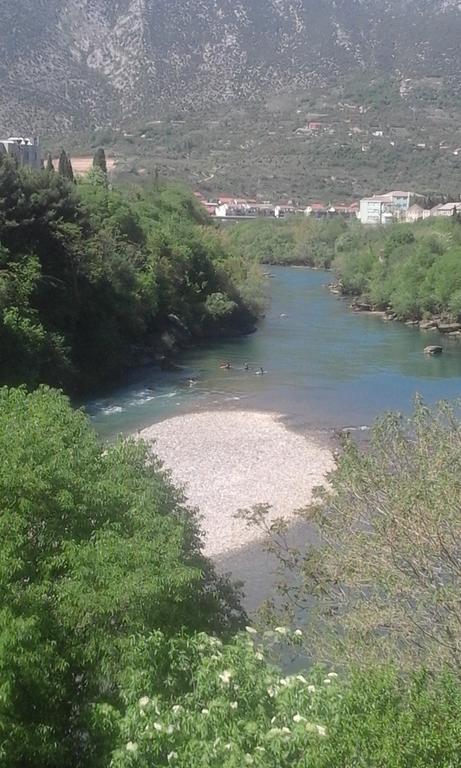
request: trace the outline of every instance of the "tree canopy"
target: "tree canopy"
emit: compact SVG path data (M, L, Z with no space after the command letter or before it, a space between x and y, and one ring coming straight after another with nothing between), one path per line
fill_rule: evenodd
M177 187L108 189L100 169L95 169L78 185L70 184L67 174L19 169L9 158L0 159L0 382L9 384L46 382L73 391L86 389L120 374L127 366L146 356L154 357L194 338L252 330L261 308L261 276L255 264L226 250L218 233L211 228L207 214L190 194Z
M224 634L240 624L242 616L236 597L227 582L217 577L210 563L201 555L201 540L195 517L145 444L128 439L104 450L84 413L72 409L63 395L43 387L28 395L24 389L4 389L0 390L0 453L2 457L0 530L2 545L0 556L0 764L11 767L108 765L104 755L106 734L95 714L103 703L122 710L121 691L133 672L129 666L134 655L143 670L150 652L144 639L160 628L167 638L181 632L207 631Z

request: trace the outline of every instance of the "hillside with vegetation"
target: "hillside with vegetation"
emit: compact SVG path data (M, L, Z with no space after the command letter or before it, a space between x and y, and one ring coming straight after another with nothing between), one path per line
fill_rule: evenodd
M145 176L159 169L163 176L179 178L213 196L221 194L280 199L293 198L336 202L392 187L459 195L461 107L459 41L461 34L461 14L457 0L386 0L350 0L346 3L309 0L255 0L251 3L171 0L167 7L159 0L39 0L20 0L13 4L3 0L0 33L0 124L5 135L40 135L47 148L58 147L73 137L75 150L86 156L102 143L114 152L117 174Z
M98 130L73 132L72 154L91 155L98 145L104 144L113 157L115 176L142 181L158 172L166 178L179 178L212 199L224 195L305 203L319 200L327 204L348 201L389 189L412 189L433 197L444 196L459 200L461 165L461 99L458 80L448 81L443 77L366 76L359 73L340 73L333 83L311 85L277 94L264 94L256 101L236 101L193 111L171 108L151 119L130 120L129 125ZM63 139L58 132L54 138L49 132L44 138L45 145L57 150Z
M208 216L189 193L178 187L157 184L150 187L110 188L103 170L96 168L77 186L66 177L64 161L60 163L60 172L17 169L13 161L0 156L0 381L11 384L47 382L74 392L88 389L120 375L127 367L171 355L179 347L219 335L252 331L264 302L263 280L257 265L225 249L221 237L210 224Z

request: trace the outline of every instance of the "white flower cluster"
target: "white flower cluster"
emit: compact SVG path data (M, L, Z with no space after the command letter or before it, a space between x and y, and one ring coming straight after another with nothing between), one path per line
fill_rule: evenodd
M227 669L218 675L222 683L226 685L229 685L231 680L233 676L233 672Z

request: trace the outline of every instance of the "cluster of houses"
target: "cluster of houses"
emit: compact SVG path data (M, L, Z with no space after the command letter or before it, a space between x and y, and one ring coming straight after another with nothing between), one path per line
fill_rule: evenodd
M329 205L319 202L314 202L307 205L298 205L291 201L276 203L268 201L258 201L254 199L221 196L214 200L207 200L202 193L196 191L195 195L213 218L235 220L246 218L271 217L277 219L284 218L288 216L299 215L312 216L318 218L336 216L342 216L346 218L357 217L359 209L358 203Z
M412 222L434 216L454 216L461 211L461 201L444 203L428 208L426 196L414 192L396 190L390 192L361 199L358 214L359 219L363 224L374 225L391 223L395 221Z
M340 216L344 218L358 218L361 223L368 225L377 225L400 221L413 222L432 216L450 217L461 213L461 201L445 203L429 207L426 196L413 191L395 190L363 198L359 202L328 205L317 201L306 205L299 205L290 200L286 202L275 203L231 196L221 196L211 201L199 192L193 193L212 217L219 219L235 219L265 217L271 217L277 219L295 215L311 216L317 218ZM11 137L7 139L0 139L0 154L14 157L20 166L42 168L39 138Z
M10 137L7 139L0 139L0 155L2 154L14 157L17 161L19 166L26 166L38 169L42 167L42 162L39 139L36 137L32 138L18 137Z
M359 202L328 205L321 202L298 205L290 200L283 203L273 203L269 201L258 201L254 199L222 196L210 201L200 192L193 193L212 217L222 220L254 219L260 217L271 217L277 219L295 215L301 215L319 218L339 216L346 218L356 218L362 223L368 225L380 225L395 222L412 222L432 216L453 216L461 212L461 201L445 203L429 207L427 198L423 195L412 191L395 190L382 194L376 194L370 197L362 198Z

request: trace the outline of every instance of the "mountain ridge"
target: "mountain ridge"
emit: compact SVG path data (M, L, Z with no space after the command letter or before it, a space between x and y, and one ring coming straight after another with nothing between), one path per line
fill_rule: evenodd
M48 132L85 129L103 125L122 125L141 118L153 117L173 107L185 111L243 99L251 102L263 95L332 82L346 72L397 74L401 77L440 76L455 78L460 68L461 4L456 0L408 0L402 2L365 0L253 0L251 4L226 0L75 0L19 0L13 7L8 0L0 0L0 74L3 84L0 95L0 124L6 132L25 128Z

